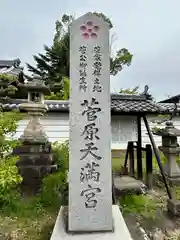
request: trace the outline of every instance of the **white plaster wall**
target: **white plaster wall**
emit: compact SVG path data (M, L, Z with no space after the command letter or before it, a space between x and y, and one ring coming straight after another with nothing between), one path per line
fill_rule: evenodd
M50 141L53 142L58 141L63 142L69 139L69 117L67 113L49 113L42 117L41 118L41 122L48 136ZM15 136L17 138L21 137L20 136L23 132L28 123L29 120L28 119L24 119L19 122L19 127L17 128L17 132Z
M137 139L137 132L136 117L126 116L112 116L111 118L112 136L112 149L126 149L127 147L127 142L130 141L136 141Z
M154 115L150 115L148 116L147 117L148 121L150 126L150 128L156 127L160 127L161 128L165 127L165 123L159 124L161 125L153 123L153 120L163 119L164 118L160 118L155 115L153 116ZM151 143L150 142L149 137L148 137L146 129L144 124L142 120L142 139L143 145ZM173 123L176 128L180 129L180 117L176 116L178 117L173 118ZM162 142L161 141L161 137L159 136L153 135L154 137L155 142L157 146L160 146ZM178 136L178 142L180 145L180 139Z
M143 120L141 122L142 140L142 143L144 147L146 144L150 144L149 136L148 136L146 128ZM154 127L163 127L166 125L162 124L160 125L152 122L155 120L158 120L159 119L156 115L152 116L154 115L149 115L148 117L147 115L148 122L151 130ZM159 136L153 135L156 145L159 146L161 145L161 137Z
M112 149L125 149L127 146L127 142L129 141L136 140L137 138L136 118L134 117L135 118L128 116L112 116L111 120L112 130ZM42 116L41 121L49 138L50 141L53 142L57 141L62 142L68 140L69 136L69 120L68 113L48 113L43 118ZM23 133L24 129L28 123L28 119L20 120L19 127L17 128L17 132L15 136L17 138L19 138L22 133ZM144 123L142 122L142 141L143 145L150 143ZM151 115L147 117L151 128L155 126L157 126L158 125L151 122L155 119L158 119L156 115ZM175 127L176 127L180 129L180 117L177 117L173 119ZM161 137L160 137L153 135L157 146L161 145ZM163 127L164 125L165 124L160 125ZM180 137L179 139L178 138L180 144Z

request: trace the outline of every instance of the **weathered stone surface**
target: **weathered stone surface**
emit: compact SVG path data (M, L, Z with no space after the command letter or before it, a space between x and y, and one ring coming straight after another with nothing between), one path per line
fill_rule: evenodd
M29 144L22 143L24 144L18 147L19 148L14 149L13 154L19 156L20 160L17 161L17 165L19 169L21 176L23 177L22 188L27 190L29 187L29 191L34 192L32 191L37 192L37 191L40 187L43 177L47 176L51 172L55 171L56 167L53 164L51 144L50 143L40 144L35 143Z
M19 154L20 155L20 159L17 163L17 166L21 166L34 165L38 166L39 165L51 165L53 160L52 159L52 155L50 154L28 154L24 155L26 154L21 155Z
M133 240L130 234L122 215L117 205L113 205L112 208L113 219L114 227L113 232L102 232L94 233L96 232L86 233L81 233L83 234L77 233L67 233L65 226L64 219L64 210L67 210L63 207L61 207L60 211L57 218L53 232L51 237L50 240L116 240L120 239L125 240Z
M162 231L163 230L157 229L156 228L152 235L152 240L165 240L165 238L166 240L165 235Z
M116 176L114 179L114 184L116 189L116 193L119 195L138 193L144 193L147 189L147 188L140 180L136 180L135 178L127 176Z
M51 153L52 147L51 148L51 143L39 144L33 144L33 143L31 144L27 143L27 145L24 141L24 144L15 148L13 151L13 154L17 154L22 153L20 154L27 153L40 153L42 154Z
M158 135L162 136L162 146L159 147L160 151L162 151L167 160L164 165L164 171L167 176L169 180L169 181L173 183L173 180L176 184L179 181L180 177L180 169L176 161L177 156L179 152L179 148L177 144L177 136L180 136L180 130L174 127L172 122L167 122L165 128L160 130L157 134Z
M41 125L40 120L38 116L33 116L31 120L29 122L27 126L24 131L23 135L19 138L23 141L37 142L42 143L48 142L48 139L47 135L44 130L43 126Z
M69 144L70 148L69 157L69 231L112 231L113 227L112 216L112 200L111 145L110 89L109 36L109 24L102 19L89 12L72 23L70 34L70 71L71 75L70 102L70 131Z
M55 165L35 165L37 164L32 165L26 164L28 165L20 165L18 166L19 170L20 173L23 178L23 180L21 186L22 190L27 193L30 192L36 194L40 189L42 181L43 178L47 176L47 175L56 171L57 166Z
M145 231L137 220L137 217L135 215L131 214L126 214L124 217L126 224L129 230L131 235L134 240L148 240L150 239L146 238L147 235Z
M20 139L23 144L15 149L12 154L17 155L21 158L17 163L21 176L22 174L23 180L22 185L22 189L27 189L32 192L37 192L40 187L43 178L48 174L55 170L55 166L53 165L51 144L48 142L48 138L45 132L43 127L40 122L40 116L42 116L44 112L46 112L48 108L44 103L44 93L49 93L49 89L39 79L35 79L26 85L26 84L21 87L29 89L28 96L28 103L22 103L20 108L29 112L27 113L32 116Z
M178 200L172 199L168 199L167 202L167 208L170 215L175 216L180 216L180 201Z

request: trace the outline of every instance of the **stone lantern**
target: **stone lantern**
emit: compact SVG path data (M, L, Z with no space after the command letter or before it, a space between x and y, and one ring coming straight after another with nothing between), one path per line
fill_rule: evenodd
M13 150L13 154L19 155L20 159L17 163L17 165L23 178L22 187L23 192L36 193L40 188L42 180L45 176L53 171L57 167L53 163L52 156L51 145L45 132L40 122L40 118L48 109L47 105L44 104L44 95L51 94L49 89L39 78L35 78L32 80L25 84L21 84L21 89L28 92L28 102L20 104L20 109L27 111L31 118L20 139L22 145Z
M159 147L160 151L162 151L167 160L165 164L164 165L164 170L170 182L174 183L176 182L180 182L180 169L177 163L176 158L179 152L180 152L180 148L178 147L177 138L179 135L180 137L180 130L174 127L173 123L171 121L167 121L164 129L161 129L155 133L155 135L162 136L162 146Z

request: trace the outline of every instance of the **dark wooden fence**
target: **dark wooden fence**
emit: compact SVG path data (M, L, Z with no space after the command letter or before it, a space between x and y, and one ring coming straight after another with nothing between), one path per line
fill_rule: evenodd
M142 180L145 176L145 182L148 188L150 189L152 188L153 180L153 175L152 177L153 172L153 168L152 157L153 159L152 149L150 144L148 144L144 147L139 147L139 146L136 141L129 141L128 144L125 159L124 168L125 172L129 174L130 176L134 177L139 180ZM145 154L145 160L143 159L145 162L145 171L144 173L143 169L142 158L139 157L142 156L142 152L146 153ZM145 172L145 175L144 177L143 175ZM136 157L135 159L135 155L136 153ZM136 163L136 168L135 166Z

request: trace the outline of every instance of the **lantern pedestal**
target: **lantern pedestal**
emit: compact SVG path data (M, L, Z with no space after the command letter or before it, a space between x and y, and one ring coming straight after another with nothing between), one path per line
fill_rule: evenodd
M41 184L43 178L56 169L56 165L53 165L52 153L51 144L48 140L48 137L45 132L40 122L40 117L47 111L48 107L44 103L44 97L43 93L47 91L46 87L38 80L32 82L29 82L26 86L23 86L29 90L29 103L24 103L20 105L20 109L27 111L31 118L20 139L22 145L13 150L13 154L18 155L20 158L17 163L20 173L23 178L23 181L21 185L23 193L30 194L35 194L39 191ZM32 89L35 92L31 92ZM32 95L34 101L32 101ZM36 81L37 81L37 85L36 86Z
M180 136L180 130L174 127L173 123L171 121L167 121L169 122L166 122L166 126L164 129L160 129L158 132L154 133L159 136L162 136L162 146L159 147L159 150L163 153L166 158L166 161L164 165L164 171L170 183L175 184L177 183L178 185L180 182L180 169L177 163L177 156L180 151L180 149L178 146L177 141L177 137Z
M176 183L180 183L180 170L179 165L178 165L176 160L177 156L178 151L179 153L179 148L171 147L164 147L160 146L159 148L163 153L167 160L166 161L164 165L164 171L170 182L175 184Z

